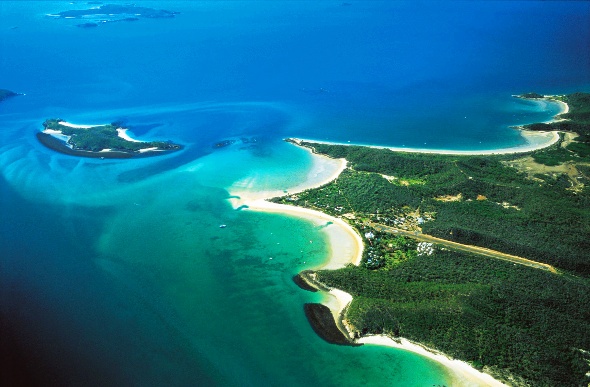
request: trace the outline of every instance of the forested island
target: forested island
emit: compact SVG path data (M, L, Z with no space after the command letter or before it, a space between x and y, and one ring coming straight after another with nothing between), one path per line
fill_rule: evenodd
M61 119L48 119L43 123L44 131L37 133L37 137L42 144L56 151L67 154L86 157L117 158L125 158L160 155L182 149L180 145L171 142L157 141L147 142L130 139L126 134L126 130L116 123L95 126L87 125L77 125L71 124Z
M587 386L590 380L590 154L586 151L588 146L590 94L578 93L561 97L571 108L562 121L545 125L561 131L559 142L545 149L526 154L471 156L440 155L396 152L386 149L301 142L315 152L335 158L346 158L349 166L336 180L319 188L273 199L274 202L312 208L346 220L361 234L366 248L361 265L302 274L307 281L321 289L334 288L346 291L354 297L340 323L347 328L351 341L372 334L385 334L393 338L403 337L467 362L514 386ZM538 123L526 126L536 131Z

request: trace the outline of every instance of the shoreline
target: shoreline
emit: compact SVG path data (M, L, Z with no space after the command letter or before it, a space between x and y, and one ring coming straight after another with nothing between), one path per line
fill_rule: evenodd
M499 155L525 153L543 149L555 144L560 140L559 131L532 131L524 129L522 125L513 127L513 128L519 131L521 135L525 140L527 144L511 147L483 150L463 150L441 149L413 148L372 145L371 144L343 143L335 141L329 141L299 138L293 138L287 139L300 146L302 142L306 142L330 145L360 146L378 149L388 149L395 152L415 153L449 155L469 155L473 156L482 155ZM550 120L544 123L550 123L563 121L568 119L558 117L569 112L569 105L562 101L555 99L556 96L549 95L538 99L547 102L559 104L561 111ZM514 97L521 98L518 95ZM529 99L534 101L536 99Z
M239 196L236 208L244 207L251 210L292 215L306 219L317 225L322 225L331 222L339 227L326 227L322 230L328 234L330 251L328 260L318 267L307 269L311 272L321 269L328 270L333 270L341 268L351 263L357 266L361 263L364 246L361 236L343 219L334 217L318 211L305 208L269 202L265 200L272 197L296 194L307 189L316 188L335 180L346 167L346 159L338 159L342 162L336 172L322 182L311 184L302 183L288 193L281 191L265 191L254 194ZM393 338L383 335L369 335L354 340L345 318L345 313L353 298L351 294L336 288L323 289L319 284L302 279L309 285L324 292L326 299L321 303L329 308L340 331L350 339L351 344L372 344L392 347L409 351L428 358L444 366L447 371L447 376L452 380L453 385L503 387L508 387L490 375L479 371L466 362L448 357L442 353L414 343L404 338ZM311 152L314 157L335 160L326 156L315 154L313 150L301 145L302 139L288 139L288 141ZM342 246L342 233L339 238L336 233L329 233L336 230L344 230L349 241L353 241L352 245ZM554 142L559 140L558 132L552 132ZM428 150L424 153L441 153L435 150ZM309 140L309 142L324 143L331 143ZM408 148L402 151L409 152ZM238 198L229 198L230 201Z
M472 151L468 150L429 149L421 148L392 147L388 146L370 145L351 143L344 143L311 139L297 138L291 138L290 140L299 145L303 142L331 145L352 146L358 146L376 149L388 149L394 152L430 154L445 155L463 155L467 156L490 155L500 155L526 153L546 148L558 142L560 137L558 131L550 131L546 132L517 129L528 143L523 145L512 147L487 150L476 150Z
M116 129L118 136L119 137L127 141L132 142L142 142L144 141L137 140L130 137L127 133L128 129L119 127L119 128Z
M392 347L412 352L428 358L437 362L443 365L453 373L449 375L452 379L452 385L480 386L499 387L507 387L509 386L499 381L488 374L477 370L466 362L448 357L442 353L416 343L404 338L399 338L393 339L385 335L368 335L357 340L358 343Z
M91 151L75 149L71 148L67 142L70 136L57 137L59 133L48 133L44 131L36 133L37 140L47 148L60 153L73 156L102 159L124 159L150 157L167 154L177 151L178 149L167 150L151 149L149 151L137 152L120 151L109 149L105 149L98 151Z
M341 268L351 263L357 266L360 264L364 247L361 237L349 224L340 218L333 217L324 213L306 208L287 205L269 202L263 199L258 200L246 203L247 209L261 212L287 214L310 221L317 226L325 225L330 222L331 224L321 230L327 234L330 248L329 259L317 267L308 270L318 270L320 269L333 270Z
M276 189L272 190L252 191L247 188L254 188L250 186L242 187L235 187L233 186L228 188L234 208L238 208L244 205L249 205L254 202L282 196L297 194L306 190L317 188L329 183L336 179L347 167L347 162L345 158L336 159L323 155L315 154L312 149L301 146L297 147L310 153L313 165L307 175L305 181L287 190ZM334 170L330 173L326 175L326 170Z
M35 135L40 143L48 148L61 153L73 156L106 159L120 159L149 157L173 152L182 149L183 146L172 144L177 148L161 149L157 146L142 148L137 150L125 149L114 149L108 148L97 150L74 149L74 145L69 143L72 136L63 134L63 130L53 129L49 128L47 122L51 121L55 122L64 127L83 130L88 130L96 127L107 126L113 126L112 124L104 125L98 125L76 124L59 119L48 120L42 125L46 128ZM147 143L147 142L134 139L127 134L128 129L119 127L116 129L117 137L125 141L135 143Z

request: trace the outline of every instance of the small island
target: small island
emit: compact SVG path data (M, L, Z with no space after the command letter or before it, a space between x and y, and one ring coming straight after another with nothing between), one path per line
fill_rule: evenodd
M87 28L97 27L102 24L116 22L128 22L137 21L141 19L150 19L173 18L179 13L177 12L138 6L133 4L127 5L107 4L81 10L69 10L47 15L59 19L65 19L84 20L85 22L77 25L78 27Z
M43 145L58 152L76 156L100 158L127 158L153 156L165 154L182 149L180 145L165 141L158 141L146 142L133 139L127 135L127 129L121 127L115 123L104 125L76 125L57 118L47 119L43 124L44 130L36 134L38 139Z
M0 102L1 102L9 98L14 97L20 95L20 94L14 92L9 90L4 89L0 89Z

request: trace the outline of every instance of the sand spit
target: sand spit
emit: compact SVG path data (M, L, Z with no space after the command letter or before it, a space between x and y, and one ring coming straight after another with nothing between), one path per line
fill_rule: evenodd
M364 146L376 149L388 149L395 152L432 154L453 155L496 155L524 153L546 148L558 142L559 140L559 132L555 131L544 132L520 130L527 143L520 146L487 150L455 150L410 148L400 147L393 147L347 143L342 143L309 139L291 139L297 143L305 142L332 145L357 146Z

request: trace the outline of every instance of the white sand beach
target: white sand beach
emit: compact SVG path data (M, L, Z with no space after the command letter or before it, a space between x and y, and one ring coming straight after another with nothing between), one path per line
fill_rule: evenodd
M562 101L552 100L553 102L557 103L561 106L561 110L559 114L557 115L565 114L569 112L569 105L566 103Z
M59 124L64 126L81 129L86 129L97 126L105 126L101 124L93 125L85 125L75 124L65 121L59 121Z
M552 120L547 121L547 123L563 121L567 119L565 118L560 117L560 116L569 112L569 105L566 103L562 101L553 98L556 96L545 96L544 100L549 102L558 104L560 107L560 112L556 115L554 116Z
M249 210L261 211L288 214L306 219L317 225L325 225L328 221L333 223L322 229L327 234L331 251L327 262L320 266L312 269L339 269L350 263L358 266L361 262L364 245L360 236L349 224L342 219L331 216L321 212L305 208L268 202L264 198L286 195L281 191L266 191L255 193L243 192L239 200L229 199L240 205L247 205ZM429 358L442 364L447 367L453 380L453 386L463 386L467 387L484 386L495 387L506 386L489 375L478 371L465 362L451 359L443 354L428 350L421 346L402 338L398 342L386 336L367 336L358 340L359 343L368 344L385 345L410 351ZM288 194L295 194L304 190L324 185L337 178L346 167L346 159L335 160L315 153L313 157L320 163L329 163L323 165L325 171L332 169L332 173L324 173L324 179L320 181L306 181L291 190ZM340 319L343 311L353 300L352 295L339 289L331 289L324 300L324 304L329 307L335 319ZM441 153L436 151L428 151L434 153Z
M240 198L232 198L231 200L235 208L245 204L248 205L253 202L263 199L294 194L310 189L319 187L335 180L346 167L347 163L346 159L335 159L322 155L313 154L312 165L307 175L305 180L293 186L286 187L287 193L280 189L266 190L256 190L257 179L244 179L244 181L239 182L228 188L231 195ZM312 153L311 149L302 147L300 148Z
M506 387L507 385L495 379L491 376L477 370L465 362L458 360L451 359L443 354L433 350L428 349L403 338L396 340L384 335L365 336L357 341L360 343L367 344L384 345L409 351L419 354L442 364L448 368L452 373L453 382L452 386L479 387Z
M118 128L116 129L119 137L131 142L143 142L130 137L127 133L127 129L122 128Z
M142 153L153 151L157 151L159 150L158 147L149 147L151 148L147 148L139 149L139 152Z
M296 138L292 139L297 143L308 142L323 144L352 146L355 145L366 146L378 149L388 149L397 152L435 154L458 155L495 155L521 153L534 151L548 147L559 141L559 132L555 131L549 131L545 132L537 131L531 131L519 129L514 130L518 130L526 142L525 144L513 147L485 150L458 150L432 149L397 147L391 147L372 145L366 145L350 143L343 143L310 139L306 139ZM569 112L569 106L567 103L554 99L553 96L545 96L544 101L560 105L560 112L546 123L563 121L564 119L559 116Z
M559 139L559 132L555 131L546 132L519 130L527 143L519 146L487 150L455 150L433 149L410 148L402 147L393 147L370 145L364 145L349 143L342 143L309 139L292 139L298 142L307 142L323 144L351 146L359 145L377 149L387 149L396 152L434 154L455 155L492 155L511 154L528 152L545 148L555 144Z
M293 215L308 220L317 226L324 225L329 222L333 223L322 229L328 237L330 249L330 259L319 267L311 268L315 270L322 269L336 269L344 267L350 263L358 265L362 259L363 243L359 234L347 223L343 220L320 212L305 208L274 203L263 200L255 200L257 201L247 203L249 210L279 213Z

